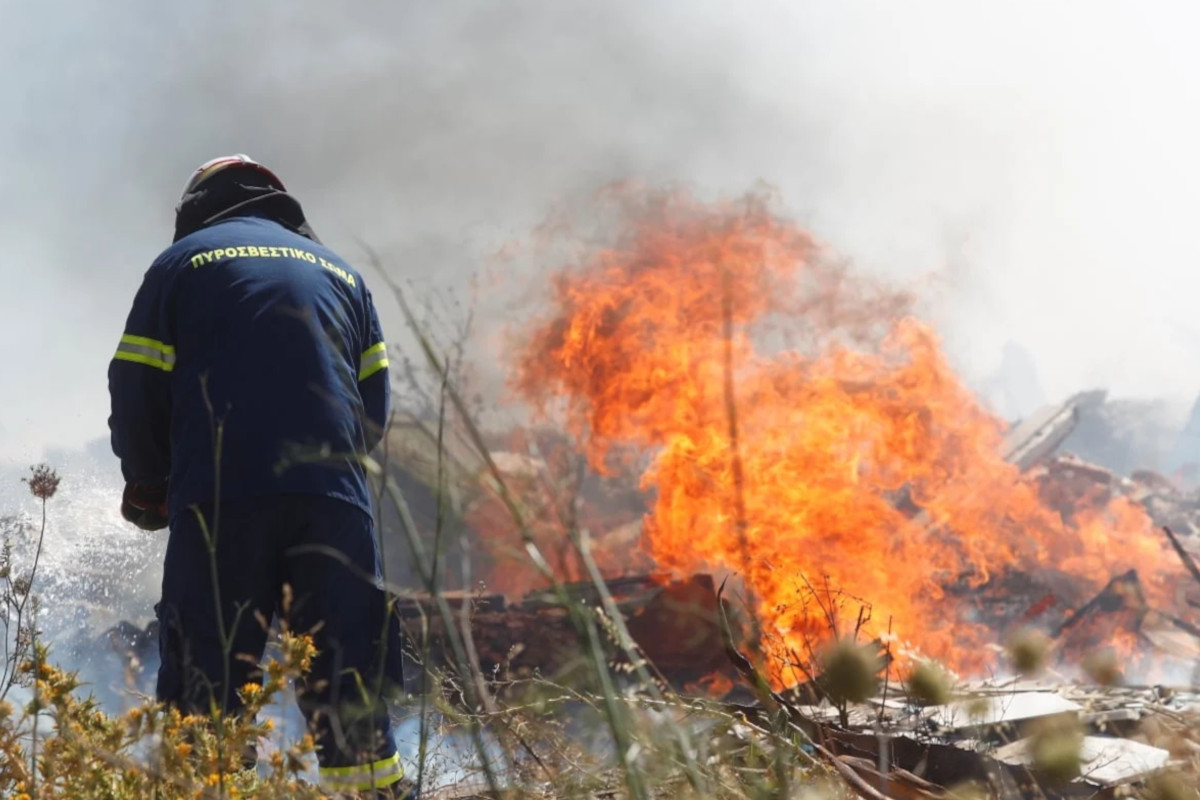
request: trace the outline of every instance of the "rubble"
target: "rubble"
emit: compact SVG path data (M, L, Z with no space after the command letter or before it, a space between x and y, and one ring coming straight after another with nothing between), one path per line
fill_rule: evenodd
M1175 445L1175 437L1187 438L1188 431L1178 434L1170 404L1110 399L1102 389L1077 393L1060 404L1046 406L1014 425L1006 436L1001 454L1025 473L1037 468L1057 480L1080 487L1090 482L1143 504L1159 525L1170 525L1178 530L1200 535L1200 494L1184 486L1186 475L1177 462L1181 459L1163 455ZM1162 469L1170 469L1171 475L1163 474Z
M1093 652L1123 637L1136 636L1142 629L1150 610L1146 602L1142 586L1136 572L1132 570L1114 578L1093 598L1071 613L1051 632L1061 651L1076 653Z
M635 644L669 683L680 689L690 684L722 674L734 677L723 651L713 576L703 574L676 581L653 575L631 576L604 582ZM463 603L482 674L518 679L537 673L553 679L574 667L582 654L579 634L555 592L542 589L509 604L502 595L478 595L448 594L451 608L458 612L455 622L461 626ZM427 626L431 661L443 667L452 663L447 646L445 622L428 597L412 596L399 601L398 610L415 642L423 625ZM573 583L563 587L571 600L595 608L602 604L597 587L590 583ZM608 648L614 664L625 660L618 647Z
M1112 497L1122 497L1143 507L1158 527L1165 526L1188 537L1200 537L1200 492L1184 490L1168 477L1150 470L1137 470L1125 477L1103 466L1086 461L1071 453L1052 455L1028 470L1028 474L1038 482L1040 495L1045 503L1066 517L1073 515L1080 500L1103 501Z
M1082 782L1098 787L1110 788L1125 784L1162 770L1170 760L1170 752L1129 739L1094 736L1087 736L1082 738L1079 756ZM1033 765L1034 761L1030 751L1031 739L1025 738L999 748L991 756L997 760L1009 764Z
M1009 693L979 693L974 696L945 705L926 708L923 713L930 724L941 730L960 733L1002 725L1013 725L1035 719L1043 719L1063 714L1075 714L1082 711L1082 707L1053 690L1039 691L1013 691Z
M1081 401L1080 396L1076 396L1059 405L1045 407L1012 428L1006 436L1000 454L1008 461L1024 471L1056 450L1075 428L1078 421L1077 407Z
M1036 683L1016 678L963 684L958 688L959 698L948 705L921 707L900 694L891 697L880 695L852 708L847 726L837 724L837 713L827 704L811 707L789 705L783 695L773 694L773 702L780 704L798 730L808 733L820 753L854 771L874 794L858 790L860 798L945 797L948 789L973 781L987 792L986 797L1007 800L1047 800L1070 797L1115 798L1117 787L1129 787L1180 762L1176 754L1139 734L1142 723L1155 718L1181 720L1200 712L1200 694L1190 690L1169 690L1162 687L1111 687L1066 683ZM1078 775L1059 783L1042 774L1034 752L1039 730L1078 731ZM746 719L764 721L768 713L759 707L738 707Z

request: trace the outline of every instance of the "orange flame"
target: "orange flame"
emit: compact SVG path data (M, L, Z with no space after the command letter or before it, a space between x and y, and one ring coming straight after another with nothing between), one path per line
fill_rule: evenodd
M605 469L630 451L653 454L641 482L656 495L645 529L645 544L660 567L682 573L713 568L739 572L756 599L768 646L785 662L828 636L831 619L813 586L831 586L870 605L867 634L884 637L888 629L907 652L937 658L963 673L990 663L994 633L967 619L945 588L954 583L979 586L1006 569L1052 565L1098 591L1117 572L1138 569L1151 599L1165 597L1177 564L1143 512L1131 503L1116 501L1067 523L1039 500L1036 486L998 455L1004 426L985 410L948 365L933 331L911 315L911 298L852 275L829 258L805 231L773 213L769 200L755 194L735 203L705 206L680 195L618 194L613 206L619 227L613 246L587 254L552 277L552 315L529 328L513 380L519 394L544 409L558 402L596 469ZM852 613L838 627L857 624Z

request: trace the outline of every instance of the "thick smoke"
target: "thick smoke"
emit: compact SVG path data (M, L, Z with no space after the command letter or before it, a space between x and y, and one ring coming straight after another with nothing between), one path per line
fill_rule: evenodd
M319 233L354 259L360 238L387 255L388 269L400 279L460 287L505 240L522 237L556 203L618 177L688 182L709 193L737 194L761 178L779 188L785 206L864 269L912 278L933 273L931 309L967 376L982 383L1000 365L1004 344L1015 341L1032 355L1043 391L1052 398L1098 383L1121 394L1187 396L1195 391L1200 334L1189 309L1199 245L1190 232L1200 174L1197 63L1184 4L1039 3L965 7L959 3L657 2L274 2L171 5L150 2L21 4L0 3L0 96L8 113L0 137L0 313L5 384L0 403L0 457L25 462L47 445L75 445L105 432L104 368L142 271L168 238L173 201L188 170L213 155L240 149L273 164L307 205ZM537 284L536 271L516 270L491 278L513 294ZM382 300L391 330L400 332L394 306Z

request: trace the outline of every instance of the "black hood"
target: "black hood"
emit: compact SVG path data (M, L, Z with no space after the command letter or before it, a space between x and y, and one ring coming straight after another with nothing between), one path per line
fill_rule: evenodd
M300 203L283 189L257 170L229 168L204 181L195 191L183 197L176 211L174 241L221 220L241 213L252 212L257 216L264 216L318 243L319 239L307 221Z

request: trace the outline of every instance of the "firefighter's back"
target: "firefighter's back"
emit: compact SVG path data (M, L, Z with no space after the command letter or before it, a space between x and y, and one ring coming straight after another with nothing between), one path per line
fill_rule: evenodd
M322 494L370 508L364 476L356 455L364 450L363 407L357 387L363 351L370 347L366 291L359 276L329 249L270 220L245 215L218 223L181 239L164 253L160 265L172 273L165 305L172 323L177 360L172 378L172 504L176 507L213 498L219 469L222 500L285 493ZM220 431L219 450L213 434Z

